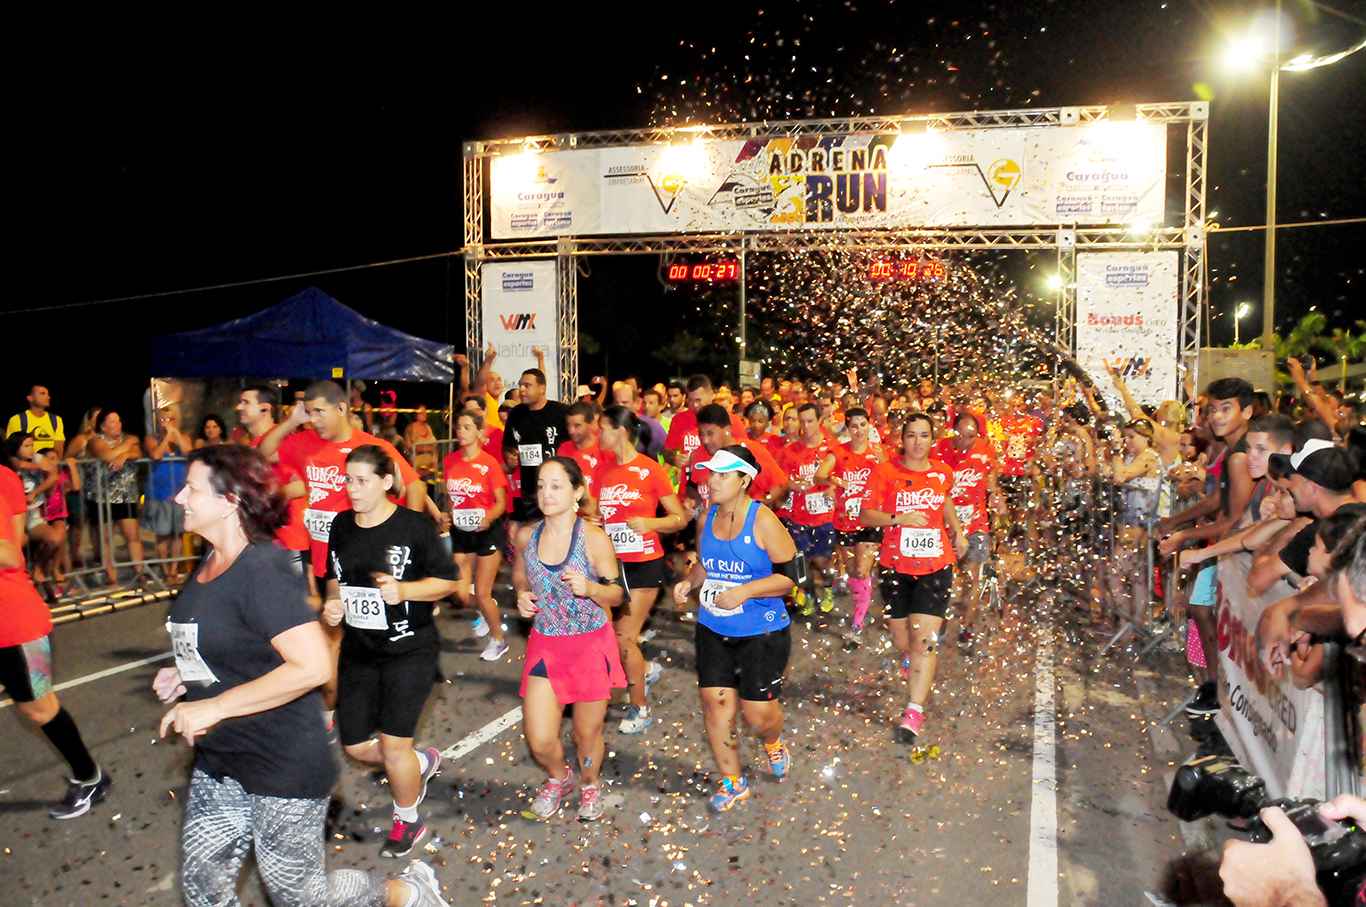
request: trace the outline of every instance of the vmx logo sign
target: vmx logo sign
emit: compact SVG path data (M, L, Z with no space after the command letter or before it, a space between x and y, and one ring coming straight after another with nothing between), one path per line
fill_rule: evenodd
M498 315L504 331L535 331L536 313L513 313Z

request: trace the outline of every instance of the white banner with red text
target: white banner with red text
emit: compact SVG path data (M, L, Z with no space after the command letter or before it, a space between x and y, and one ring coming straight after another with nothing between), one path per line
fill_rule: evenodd
M1241 764L1264 780L1270 796L1326 798L1324 698L1316 685L1301 690L1291 669L1279 681L1268 673L1257 653L1256 630L1261 614L1268 606L1294 592L1284 581L1279 581L1266 594L1254 599L1246 593L1251 556L1235 554L1218 559L1218 654L1220 711L1215 721ZM1314 678L1301 676L1300 683L1307 683Z
M1178 374L1179 285L1179 255L1176 251L1080 253L1076 256L1076 357L1114 411L1126 411L1106 368L1118 369L1133 397L1142 404L1157 404L1176 397Z
M536 347L545 351L545 370L549 397L556 400L559 396L557 316L557 266L555 261L507 261L484 263L481 268L482 290L482 329L485 346L492 343L497 353L494 369L508 388L515 386L524 370L539 367L533 351Z
M491 163L491 234L495 240L551 236L765 230L1059 225L1161 224L1165 208L1166 126L1156 123L1104 121L1079 125L897 133L758 137L745 140L695 140L647 145L520 153L495 157Z

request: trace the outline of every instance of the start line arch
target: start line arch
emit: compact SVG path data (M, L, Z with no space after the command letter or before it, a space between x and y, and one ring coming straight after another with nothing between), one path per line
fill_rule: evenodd
M466 344L472 362L479 362L486 338L535 329L536 313L516 312L521 297L498 297L513 307L486 331L486 296L531 289L533 275L501 271L501 287L485 286L485 266L543 263L543 278L554 261L553 340L547 291L540 335L507 347L508 365L529 361L531 343L556 347L559 399L572 399L578 382L578 256L697 253L740 257L746 252L869 251L1016 249L1057 254L1054 340L1061 351L1077 355L1077 253L1176 251L1180 262L1173 374L1198 368L1202 313L1209 294L1204 276L1208 103L1188 102L1068 107L598 131L467 142L463 147L464 269ZM1180 225L1166 225L1166 163L1170 129L1184 127L1184 192ZM1179 379L1168 395L1185 395Z

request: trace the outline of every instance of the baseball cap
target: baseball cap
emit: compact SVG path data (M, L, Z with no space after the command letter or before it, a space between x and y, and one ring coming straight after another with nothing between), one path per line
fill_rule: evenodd
M1331 491L1340 493L1350 489L1357 475L1357 469L1349 452L1327 440L1319 439L1308 439L1300 449L1291 454L1272 454L1269 459L1269 470L1273 476L1279 477L1296 474Z
M698 470L709 470L720 473L727 472L740 472L754 479L758 474L756 467L724 449L719 449L707 460L696 464L694 468Z

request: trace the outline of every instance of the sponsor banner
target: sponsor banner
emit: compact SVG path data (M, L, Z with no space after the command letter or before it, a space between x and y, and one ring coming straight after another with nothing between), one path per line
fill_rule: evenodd
M491 232L496 239L542 236L754 230L1161 223L1164 212L1166 136L1164 125L1141 122L1104 122L1072 127L1037 127L927 132L714 140L511 155L495 158L491 165Z
M532 348L539 347L545 351L548 394L551 399L559 399L557 318L557 267L554 261L486 263L482 265L482 329L485 346L492 342L497 352L494 368L508 388L515 386L524 370L538 366Z
M1246 584L1251 560L1249 555L1234 554L1218 559L1218 652L1220 712L1215 720L1242 765L1265 780L1268 792L1273 797L1311 797L1326 800L1324 698L1317 686L1306 689L1296 688L1289 670L1280 681L1270 677L1258 656L1255 634L1259 619L1266 607L1294 592L1283 580L1258 599L1248 598Z
M1125 408L1107 372L1107 365L1119 369L1129 390L1139 403L1156 404L1176 397L1177 383L1179 311L1179 252L1146 252L1080 253L1076 256L1076 347L1078 363L1090 376L1113 410L1124 412Z

